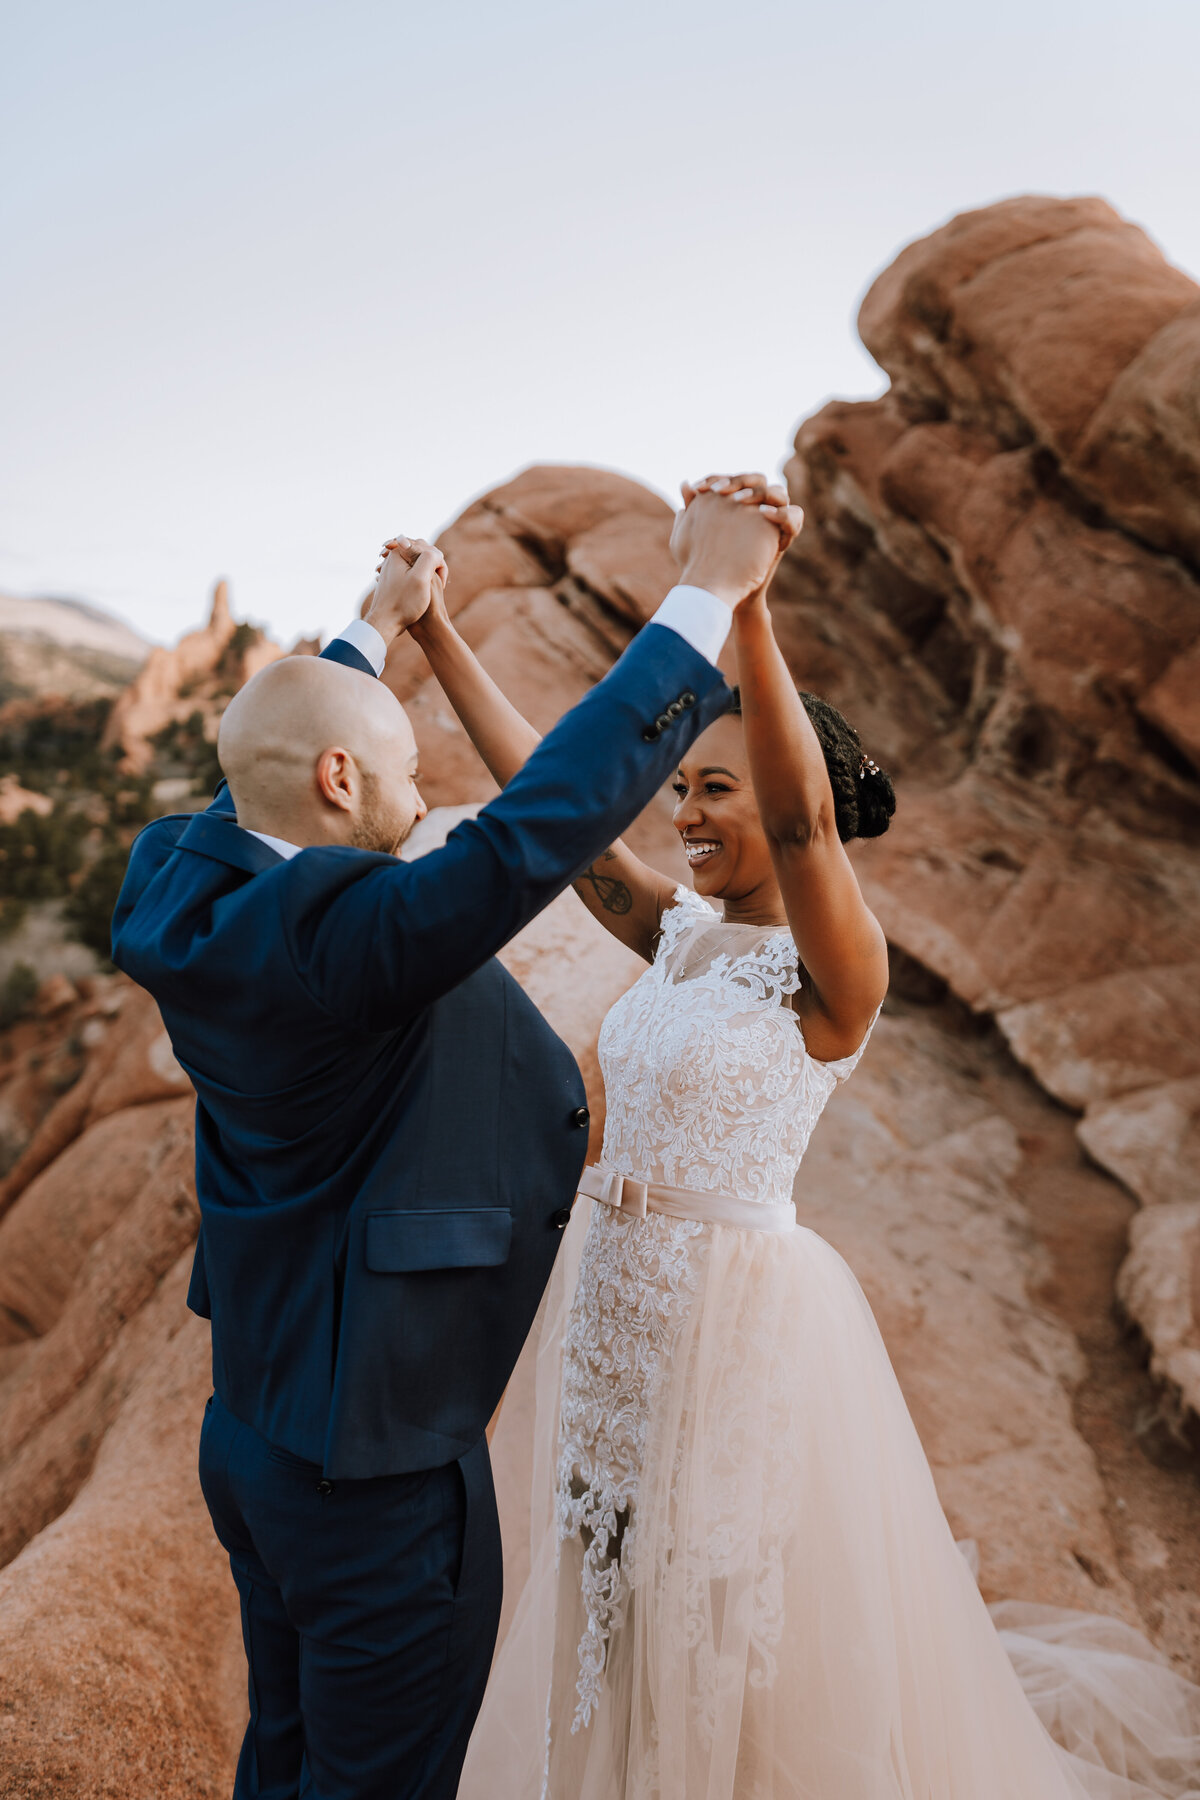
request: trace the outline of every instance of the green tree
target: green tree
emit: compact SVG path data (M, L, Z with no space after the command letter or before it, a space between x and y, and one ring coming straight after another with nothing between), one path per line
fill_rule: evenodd
M0 1029L10 1026L25 1016L31 1008L37 993L39 984L36 972L28 962L18 961L13 966L0 989Z
M81 840L88 822L68 804L59 801L48 815L42 815L27 807L12 824L0 825L0 897L23 901L60 897L68 891L71 878L79 868L82 858Z
M110 841L78 881L64 909L64 915L76 938L107 960L111 954L111 921L128 860L129 848L115 841Z

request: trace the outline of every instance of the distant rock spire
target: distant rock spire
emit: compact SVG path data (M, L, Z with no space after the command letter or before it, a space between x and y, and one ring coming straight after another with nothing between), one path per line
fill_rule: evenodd
M228 581L221 577L213 585L209 618L202 628L188 633L172 648L154 646L140 672L114 702L102 741L105 748L120 747L123 768L136 774L149 767L154 755L153 739L173 721L182 722L198 711L205 716L215 737L215 724L230 693L283 651L257 628L241 634L230 610Z
M218 578L213 586L211 611L208 626L209 631L225 635L233 631L234 625L229 603L228 584L226 578Z

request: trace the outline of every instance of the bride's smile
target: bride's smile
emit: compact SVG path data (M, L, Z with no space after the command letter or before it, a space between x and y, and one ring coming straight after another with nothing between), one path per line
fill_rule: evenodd
M721 852L724 846L718 841L684 839L684 848L689 864L694 868L711 863Z
M678 768L672 787L677 798L673 816L697 893L723 902L726 923L784 924L786 913L754 796L740 718L730 715L719 720L704 733Z

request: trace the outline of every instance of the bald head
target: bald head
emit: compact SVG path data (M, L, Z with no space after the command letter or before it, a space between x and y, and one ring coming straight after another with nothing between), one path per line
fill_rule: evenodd
M374 678L330 661L307 656L283 658L265 668L232 698L221 722L217 753L235 804L239 825L300 844L345 843L394 852L425 810L416 787L416 746L408 716L388 688Z

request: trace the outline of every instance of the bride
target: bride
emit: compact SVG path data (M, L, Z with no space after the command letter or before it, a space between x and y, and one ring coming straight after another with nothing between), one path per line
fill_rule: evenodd
M866 1298L842 1257L794 1218L792 1183L822 1108L862 1055L887 987L887 943L860 892L844 843L885 831L895 804L891 785L835 708L796 689L774 637L763 584L733 615L739 686L732 711L700 737L677 772L675 815L693 886L676 887L617 843L575 883L584 905L650 966L607 1015L598 1045L608 1101L603 1161L589 1169L543 1313L539 1346L532 1569L512 1626L498 1654L460 1788L461 1800L1120 1800L1200 1795L1200 1691L1172 1672L1143 1638L1116 1620L1036 1606L1000 1607L994 1624L942 1512L930 1471ZM459 640L440 601L413 634L497 782L508 781L538 740ZM776 502L761 476L686 485L675 541L686 534L689 507Z

